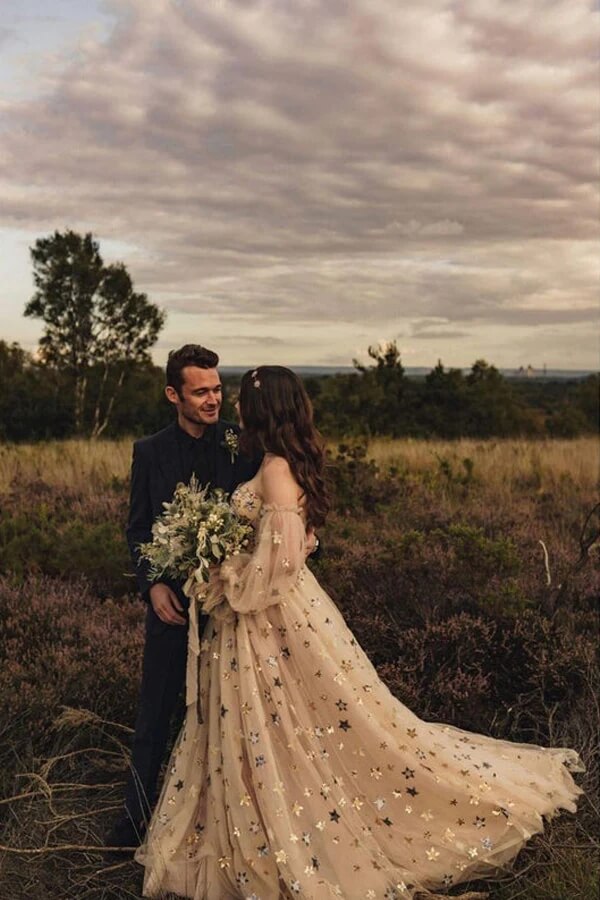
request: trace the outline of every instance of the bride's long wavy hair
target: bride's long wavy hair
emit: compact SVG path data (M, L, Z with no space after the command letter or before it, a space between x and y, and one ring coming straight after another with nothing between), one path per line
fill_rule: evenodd
M240 413L243 426L241 448L251 456L260 451L273 453L286 459L295 478L304 493L308 526L319 527L324 523L330 506L324 475L325 461L325 448L323 439L314 424L312 404L299 377L289 369L281 366L261 366L254 370L249 370L242 378L239 399Z

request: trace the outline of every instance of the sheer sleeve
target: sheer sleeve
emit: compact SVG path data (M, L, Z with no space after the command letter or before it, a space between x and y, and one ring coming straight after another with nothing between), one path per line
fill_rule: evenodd
M271 605L280 603L296 582L305 562L306 526L300 507L272 504L264 504L257 532L255 549L251 557L233 557L221 564L220 575L224 596L233 610L243 614L259 612Z

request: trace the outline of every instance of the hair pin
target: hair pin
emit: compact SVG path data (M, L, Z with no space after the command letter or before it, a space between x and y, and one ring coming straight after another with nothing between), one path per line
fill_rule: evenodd
M251 374L251 376L253 379L253 386L257 389L261 388L260 387L261 382L258 378L258 370L254 370Z

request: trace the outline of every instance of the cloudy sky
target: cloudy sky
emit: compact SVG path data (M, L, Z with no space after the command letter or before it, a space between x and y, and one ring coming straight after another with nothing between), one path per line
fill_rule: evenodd
M528 365L576 369L598 367L598 284L598 5L588 0L278 0L6 0L0 6L0 243L1 275L0 337L34 349L42 325L21 315L32 288L28 247L40 236L66 228L95 233L106 261L124 260L138 288L168 311L168 321L154 355L160 364L169 348L193 339L217 348L225 364L285 363L346 364L377 340L397 338L406 365L467 365L482 356L502 367Z

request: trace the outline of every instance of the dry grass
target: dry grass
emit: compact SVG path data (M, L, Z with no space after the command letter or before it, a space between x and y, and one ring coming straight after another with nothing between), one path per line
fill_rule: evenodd
M77 491L92 492L105 487L113 478L122 479L128 476L131 458L132 438L124 438L110 441L68 440L34 444L0 444L0 493L7 492L13 482L28 483L42 480L48 485Z
M369 444L368 455L381 466L394 465L409 473L419 473L438 465L440 459L447 459L456 470L463 468L463 460L472 459L474 477L494 487L502 486L504 490L519 489L525 480L531 483L538 480L540 489L549 489L565 478L569 478L585 489L593 490L597 486L600 473L600 443L595 437L581 437L573 440L558 440L494 439L484 440L462 439L457 441L421 440L414 439L396 440L375 439Z
M501 487L504 492L521 491L524 483L545 490L551 489L565 479L570 479L584 490L595 491L600 473L600 443L594 437L581 437L573 440L466 440L452 441L404 439L389 440L376 439L369 444L368 455L384 468L392 464L409 473L418 473L439 467L440 460L447 460L457 472L464 471L463 459L472 459L474 477L495 489ZM29 482L41 479L51 485L79 491L95 491L113 478L124 479L129 474L132 438L123 438L111 441L68 440L34 444L0 444L0 493L6 492L14 481Z

